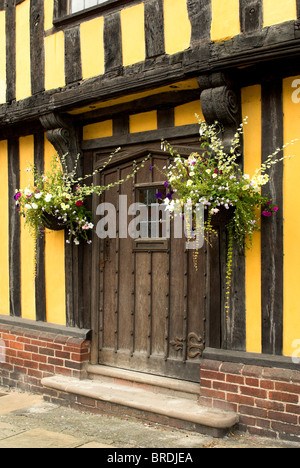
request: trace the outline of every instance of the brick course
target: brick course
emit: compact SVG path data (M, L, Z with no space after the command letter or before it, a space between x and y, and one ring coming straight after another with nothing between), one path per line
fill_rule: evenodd
M55 374L68 376L78 378L83 378L87 375L85 370L90 358L90 342L82 339L42 331L26 329L19 327L12 327L4 324L0 324L0 342L4 350L5 357L1 356L0 363L0 385L7 386L16 387L26 391L39 392L44 391L41 383L41 379Z
M300 371L245 365L204 359L201 365L200 404L237 412L240 417L240 429L256 435L300 442Z

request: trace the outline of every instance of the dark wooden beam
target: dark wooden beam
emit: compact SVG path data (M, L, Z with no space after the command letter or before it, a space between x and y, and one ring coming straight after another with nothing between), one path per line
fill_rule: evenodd
M20 217L17 212L14 197L17 189L19 189L20 177L19 150L19 142L17 138L8 140L8 170L9 192L9 262L9 274L10 296L10 315L21 317L21 270L20 257L21 253L20 242L21 231L20 226Z
M10 1L5 3L6 11L6 73L7 91L6 98L8 103L12 102L16 97L16 11L14 3Z
M148 58L157 56L161 55L165 53L164 26L163 4L162 0L151 0L145 3L145 27L146 49L146 57Z
M64 35L65 39L65 70L66 84L75 83L73 82L81 81L82 77L81 55L80 36L80 29L79 25L74 27L66 30Z
M120 16L120 12L118 12L104 17L104 39L105 61L105 67L106 73L115 70L121 70L123 64L122 53L121 21Z
M32 94L40 93L44 91L45 60L44 53L44 0L36 0L30 2L30 48L31 70L31 84Z
M266 188L264 187L262 193L267 196L270 196L274 203L278 204L279 208L278 213L270 218L266 218L262 219L261 246L262 244L262 352L268 354L281 355L283 348L283 162L271 167L269 173L271 177L271 181ZM262 162L279 147L283 146L283 113L282 90L282 80L277 79L272 75L262 86Z
M36 320L44 322L46 321L46 292L45 269L45 239L43 235L37 239L36 254L36 262L37 260L36 268L35 289L36 311ZM34 162L35 166L39 173L43 173L44 169L44 133L34 134Z

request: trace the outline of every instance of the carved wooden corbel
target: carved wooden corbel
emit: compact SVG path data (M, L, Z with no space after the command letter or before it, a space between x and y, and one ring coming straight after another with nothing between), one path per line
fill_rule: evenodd
M68 116L64 116L54 113L50 113L40 117L40 121L47 133L47 138L54 147L61 159L64 155L67 169L69 173L73 171L75 167L75 163L78 155L81 155L81 149L80 149L78 133L72 121Z
M239 94L230 78L222 73L216 73L209 76L208 75L200 77L198 80L201 92L200 98L202 110L205 120L208 124L212 124L217 120L223 127L223 141L226 153L230 150L232 141L237 129L241 123L241 106Z

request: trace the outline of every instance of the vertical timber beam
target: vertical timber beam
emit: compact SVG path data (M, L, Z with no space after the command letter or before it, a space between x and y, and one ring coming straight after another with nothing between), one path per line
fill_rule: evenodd
M10 296L10 316L21 317L21 269L20 258L21 254L20 245L20 238L21 234L20 227L20 217L16 210L14 198L16 191L19 187L20 175L19 150L19 143L18 139L10 139L8 142L8 170L9 192L9 262L9 274Z
M45 76L45 68L44 45L44 0L36 0L30 2L30 48L31 70L31 84L32 94L43 92L45 88L44 78Z
M45 240L44 236L37 238L36 255L36 262L37 260L36 268L35 289L36 311L36 320L39 321L46 322L46 290L45 267ZM35 166L41 174L44 170L44 158L40 156L44 154L44 133L34 134L34 162Z
M11 1L7 1L5 4L6 10L6 71L7 93L6 99L8 103L14 101L16 97L16 15L15 2Z
M163 4L162 0L151 0L145 3L145 27L146 49L146 57L149 58L157 56L164 54L165 50L164 27Z
M219 257L220 266L221 284L221 299L220 322L222 326L220 341L223 348L227 349L243 351L246 349L246 321L245 298L245 256L236 245L234 249L232 282L230 311L227 317L225 314L224 308L225 300L225 272L224 265L226 265L227 245L228 242L226 228L220 228L219 246L215 246L216 251L210 254L213 258L216 254L216 262ZM217 120L223 127L223 142L225 152L229 152L231 147L232 140L241 122L242 117L241 112L241 100L239 88L235 86L235 78L221 73L216 73L211 75L202 76L198 78L201 94L200 100L205 121L209 124L213 124ZM210 277L215 278L216 284L210 284L210 288L220 289L220 284L216 277L216 272L211 273ZM210 316L208 320L216 319L216 310L210 312ZM215 336L214 343L218 343L219 339ZM207 324L208 333L212 324ZM241 158L240 164L242 169L243 163ZM216 304L213 300L211 304ZM216 252L220 249L219 254Z
M68 326L75 326L82 327L83 319L83 265L84 247L71 244L66 244L65 253L66 289L66 322ZM65 157L66 168L69 173L74 170L77 156L79 155L79 161L77 171L80 175L82 171L80 165L82 162L78 131L73 124L72 120L54 113L50 113L40 117L40 121L47 132L47 137L56 150L60 158Z
M211 0L187 0L188 13L192 28L191 41L192 45L201 42L206 42L210 41L211 28L212 18L212 11Z
M241 31L244 33L253 33L259 31L263 28L263 0L240 0L240 15Z
M279 212L274 217L262 220L262 352L267 354L278 355L282 355L283 345L283 162L271 167L269 172L271 179L267 189L264 188L262 193L271 197L274 203L278 204L279 208ZM262 84L262 162L278 148L282 147L283 143L283 116L282 83L281 79L274 79L274 74Z

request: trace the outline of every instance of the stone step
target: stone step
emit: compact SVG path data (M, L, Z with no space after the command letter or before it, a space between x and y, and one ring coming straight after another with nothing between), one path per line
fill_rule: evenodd
M129 415L133 415L147 421L158 422L175 427L210 435L214 437L224 437L238 422L238 416L234 413L200 406L197 402L193 400L166 395L135 387L127 387L121 384L107 382L103 382L88 380L78 380L73 378L62 376L47 377L43 379L42 383L46 388L54 390L66 396L70 394L96 401L105 413L106 403L111 415L112 408L117 417L119 408L120 414L125 415L127 409Z
M167 394L166 395L192 399L198 402L200 394L200 383L196 383L172 378L164 377L113 367L100 365L88 365L87 370L89 379L102 382L107 382L116 383L127 386L141 388L157 393Z

